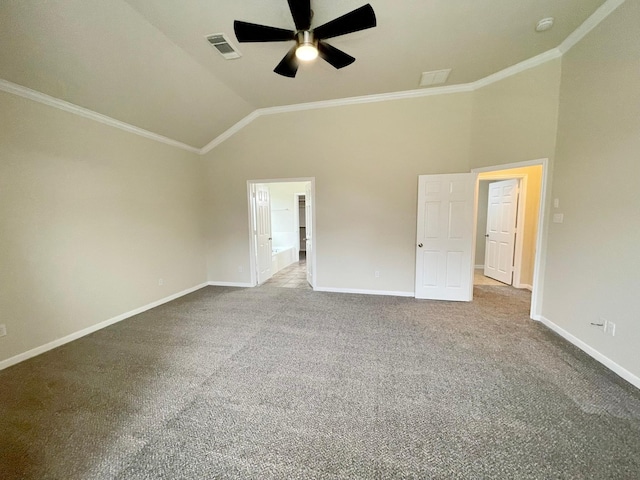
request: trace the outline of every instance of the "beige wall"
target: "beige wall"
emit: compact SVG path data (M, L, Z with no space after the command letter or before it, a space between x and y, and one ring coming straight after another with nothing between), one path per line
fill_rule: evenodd
M203 183L200 179L200 159L195 155L9 94L0 93L0 266L0 324L6 324L8 335L0 339L0 361L4 360L206 281L204 262ZM163 278L164 286L158 286L158 278Z
M472 137L471 138L471 168L477 168L545 158L553 159L555 147L561 64L560 59L556 59L482 88L474 92Z
M258 179L315 177L316 207L317 287L381 291L412 292L414 287L417 186L418 174L463 172L469 170L469 141L471 121L472 94L465 93L289 113L261 117L207 155L209 223L208 269L210 281L250 283L246 181ZM380 278L373 276L376 270L380 270Z
M246 181L258 179L316 177L317 249L317 287L411 293L414 289L417 176L423 174L466 172L475 167L554 157L560 62L555 60L470 93L445 95L289 113L261 117L206 156L209 191L208 236L208 280L244 284L250 283ZM380 278L373 277L376 270L380 271Z
M640 28L640 1L627 1L563 57L557 153L554 170L552 198L559 198L560 208L551 211L564 214L564 224L550 223L543 311L545 317L636 375L640 376L640 211ZM599 321L601 317L617 323L616 337L607 336L588 324Z

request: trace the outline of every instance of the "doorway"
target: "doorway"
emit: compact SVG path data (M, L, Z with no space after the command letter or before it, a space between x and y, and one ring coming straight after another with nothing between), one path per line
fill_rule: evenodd
M515 238L513 251L512 280L509 284L516 288L527 289L532 292L530 317L534 319L540 319L541 299L538 292L542 291L543 269L541 251L543 247L544 229L544 222L548 177L547 158L533 161L476 169L472 171L478 174L476 192L475 255L475 277L482 281L485 272L487 248L486 241L488 232L487 221L489 205L489 185L508 180L517 180L519 189L519 195L515 212Z
M302 288L312 288L315 284L315 239L313 234L315 223L314 199L315 185L314 178L295 178L297 179L253 180L247 182L248 190L251 280L251 286L263 285L273 287Z

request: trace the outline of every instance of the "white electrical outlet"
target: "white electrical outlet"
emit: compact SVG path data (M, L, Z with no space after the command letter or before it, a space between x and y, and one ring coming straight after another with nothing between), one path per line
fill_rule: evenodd
M375 278L379 278L380 277L380 273L377 269L374 274L375 276Z
M6 326L5 324L1 324L0 327L0 337L6 336L7 335L7 331Z
M159 278L158 281L158 285L161 286L165 283L164 282L162 278Z
M239 273L243 273L243 266L238 266L238 271Z

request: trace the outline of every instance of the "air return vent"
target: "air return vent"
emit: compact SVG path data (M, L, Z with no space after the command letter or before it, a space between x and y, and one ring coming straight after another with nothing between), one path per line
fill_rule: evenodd
M426 87L434 85L442 84L446 82L451 71L451 69L444 69L446 70L441 70L426 72L422 72L421 80L419 86L422 87Z
M206 37L209 43L218 50L219 53L226 59L233 59L240 58L241 54L232 46L224 34L220 33L221 34L211 34Z

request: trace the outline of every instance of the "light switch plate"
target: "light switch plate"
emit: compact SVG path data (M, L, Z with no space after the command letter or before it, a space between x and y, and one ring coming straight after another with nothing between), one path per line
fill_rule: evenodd
M564 215L561 213L557 213L553 215L553 223L563 223Z

